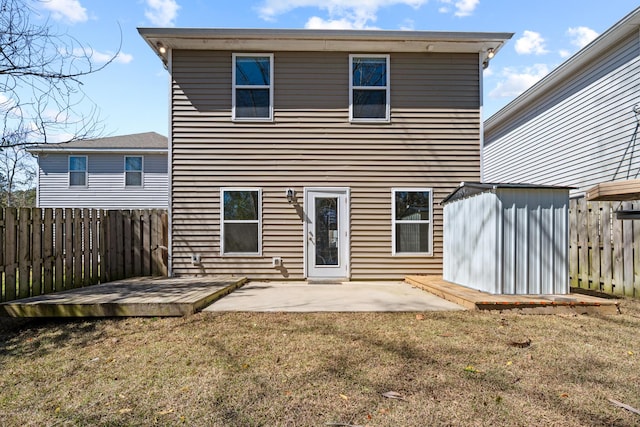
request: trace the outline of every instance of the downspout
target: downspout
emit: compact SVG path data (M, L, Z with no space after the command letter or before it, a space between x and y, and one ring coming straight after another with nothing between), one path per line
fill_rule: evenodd
M483 158L484 146L484 137L483 114L483 72L484 68L483 53L479 51L478 55L479 83L479 114L480 118L479 131L480 161L480 182L484 182L484 162Z

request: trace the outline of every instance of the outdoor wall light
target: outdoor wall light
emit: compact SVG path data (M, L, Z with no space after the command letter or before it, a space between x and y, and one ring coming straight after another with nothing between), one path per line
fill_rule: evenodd
M495 55L495 50L493 48L489 48L487 52L487 57L488 59L492 59Z
M292 203L295 197L295 190L288 188L286 191L286 196L288 203Z
M165 54L167 50L165 46L160 42L159 41L156 45L158 49L159 53L164 55Z

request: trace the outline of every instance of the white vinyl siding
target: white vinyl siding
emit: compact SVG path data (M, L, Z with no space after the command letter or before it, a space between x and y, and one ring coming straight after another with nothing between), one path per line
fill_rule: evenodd
M579 72L566 78L544 94L528 103L525 108L515 111L497 123L492 117L486 122L483 181L488 182L499 182L545 184L577 187L571 195L579 195L597 183L616 180L639 178L640 158L632 145L638 117L633 113L633 107L640 101L640 39L636 30L632 35L622 40L604 56Z
M392 255L432 255L432 215L433 207L432 188L397 188L392 190Z
M87 185L83 187L68 187L68 154L46 153L38 156L38 207L98 208L103 209L123 209L168 208L168 189L167 156L163 154L145 154L144 165L144 187L131 187L124 191L124 155L113 153L97 153L87 154Z
M232 99L233 120L257 121L270 121L273 117L273 81L274 77L273 54L257 54L237 53L233 55L232 80L233 84Z

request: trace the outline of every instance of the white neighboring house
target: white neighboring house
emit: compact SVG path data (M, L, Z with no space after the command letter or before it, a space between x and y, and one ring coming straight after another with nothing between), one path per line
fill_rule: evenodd
M43 208L58 208L138 209L159 208L167 209L168 205L167 138L154 132L143 133L69 142L58 144L42 144L27 150L37 157L38 164L36 205Z
M583 195L595 185L614 181L613 187L621 188L630 184L620 182L640 178L640 8L637 8L529 89L484 122L484 137L482 182L501 182L567 186L576 187L571 196Z

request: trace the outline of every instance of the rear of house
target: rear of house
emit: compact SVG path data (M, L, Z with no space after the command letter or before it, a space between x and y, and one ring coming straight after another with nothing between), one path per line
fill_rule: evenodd
M153 50L160 56L171 74L170 173L170 264L173 275L235 274L264 279L390 279L418 273L442 274L442 209L438 203L462 181L480 179L481 77L483 65L512 34L358 31L167 29L138 29Z

